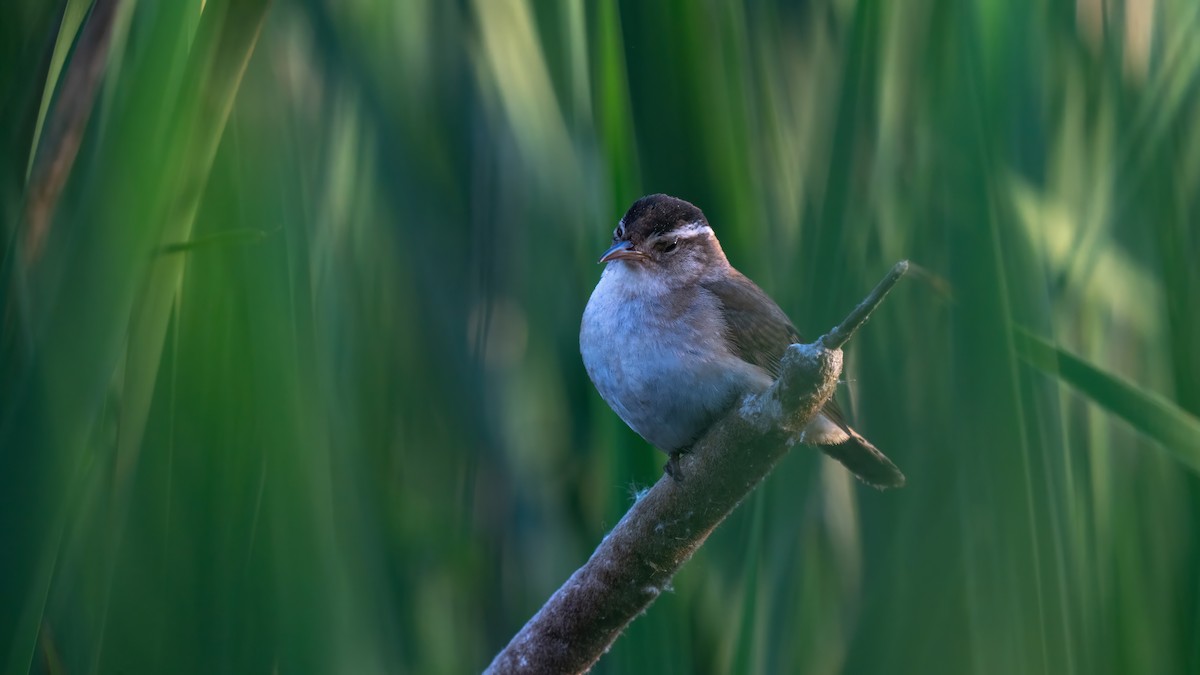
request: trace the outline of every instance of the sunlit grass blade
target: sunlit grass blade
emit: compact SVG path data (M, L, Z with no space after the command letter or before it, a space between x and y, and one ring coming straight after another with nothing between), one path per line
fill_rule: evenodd
M1016 329L1014 333L1014 343L1020 357L1042 371L1057 377L1093 401L1126 421L1145 435L1161 443L1171 455L1195 472L1200 473L1200 421L1157 393L1142 388L1116 375L1106 372L1082 359L1022 329Z
M54 89L54 80L48 78L38 122L31 158L25 204L24 247L26 262L31 264L39 256L61 193L72 171L105 71L118 8L118 0L101 0L96 2L88 19L81 29L72 60L67 67L57 94L54 108L47 113L46 103ZM43 122L47 124L44 143L37 144ZM69 43L69 36L60 33L55 57L65 37ZM64 24L63 29L70 30L72 26ZM73 14L66 17L74 22Z
M90 0L68 0L61 19L59 29L45 82L35 125L29 154L26 165L26 176L32 171L38 145L47 114L68 53L74 41L80 26L91 4Z
M163 252L178 252L209 244L262 237L262 233L239 231L210 235L199 241L188 241L203 192L194 187L205 185L246 65L255 47L268 2L240 3L234 8L214 7L206 11L200 37L190 57L189 80L203 85L184 97L177 117L176 137L186 159L172 186L180 191L179 199L163 201L165 228L162 235L165 242L159 250ZM118 476L122 476L136 457L151 402L152 392L171 308L181 283L184 270L183 260L176 257L156 260L131 320L126 378L126 404L122 411L122 431L118 454ZM216 111L204 116L203 111Z

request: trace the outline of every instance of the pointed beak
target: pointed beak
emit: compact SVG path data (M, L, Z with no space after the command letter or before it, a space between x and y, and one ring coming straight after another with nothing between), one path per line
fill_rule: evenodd
M632 242L622 241L615 244L606 251L597 262L599 263L607 263L614 260L626 259L631 260L645 259L645 254L633 248Z

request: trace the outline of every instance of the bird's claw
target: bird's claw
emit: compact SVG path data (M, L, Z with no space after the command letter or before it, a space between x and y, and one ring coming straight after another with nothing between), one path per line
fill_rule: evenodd
M663 471L677 483L681 483L683 479L683 472L679 461L684 452L675 452L670 453L668 461L664 464Z

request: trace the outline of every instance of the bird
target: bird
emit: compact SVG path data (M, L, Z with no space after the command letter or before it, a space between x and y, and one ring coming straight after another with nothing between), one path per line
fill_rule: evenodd
M786 314L761 288L731 265L703 211L688 201L663 194L651 194L635 201L616 225L610 246L597 261L606 265L586 305L580 325L580 351L587 374L606 403L637 434L670 457L664 470L679 481L678 460L720 416L747 394L764 391L779 375L780 361L788 346L803 339ZM836 402L831 399L802 431L798 442L818 447L868 485L881 489L901 487L906 479L896 465L851 426Z

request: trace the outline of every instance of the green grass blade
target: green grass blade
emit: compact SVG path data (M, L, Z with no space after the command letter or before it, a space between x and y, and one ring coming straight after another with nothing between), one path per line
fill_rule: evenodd
M162 245L158 250L159 255L166 255L191 252L202 249L250 244L260 242L268 236L269 232L256 228L236 228L225 231L194 237L187 240Z
M1070 353L1021 329L1014 332L1014 341L1018 354L1026 361L1043 372L1054 375L1096 403L1129 423L1145 435L1161 443L1173 457L1194 471L1200 473L1200 421L1157 393L1146 390L1116 375L1106 372Z
M188 158L178 176L164 187L178 189L179 198L165 202L162 238L166 242L157 249L162 253L179 253L205 246L260 239L263 232L242 228L192 239L191 232L210 170L247 63L255 48L269 2L241 3L236 7L212 6L207 9L201 35L190 57L188 81L203 83L184 98L177 112L176 144ZM121 438L118 453L118 476L124 476L136 459L151 402L168 321L183 278L184 266L182 257L157 258L150 270L150 278L131 315Z
M53 96L68 53L91 4L90 0L69 0L64 10L45 82L26 166L26 178L31 173L40 137Z

